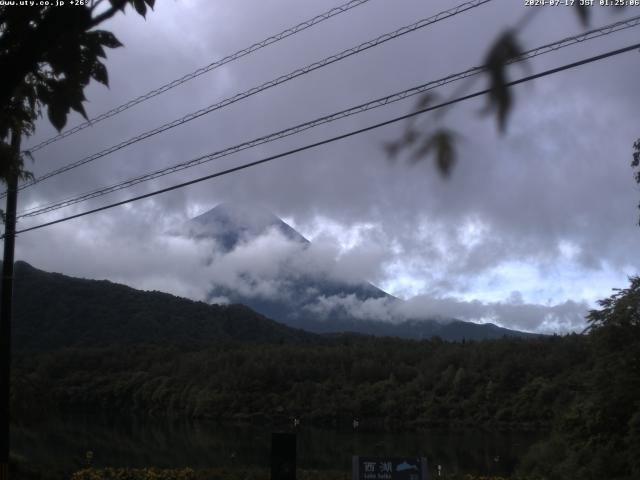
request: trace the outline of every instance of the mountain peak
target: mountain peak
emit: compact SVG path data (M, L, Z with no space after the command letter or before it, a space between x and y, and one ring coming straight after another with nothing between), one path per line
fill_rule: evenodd
M189 223L190 234L198 238L214 238L225 252L231 251L241 242L249 241L267 233L274 229L287 238L305 244L310 243L303 236L273 213L262 207L252 204L224 202L219 204L212 209L192 219Z

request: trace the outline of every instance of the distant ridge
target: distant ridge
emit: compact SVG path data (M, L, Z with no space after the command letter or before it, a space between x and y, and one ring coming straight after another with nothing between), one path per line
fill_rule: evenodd
M480 324L458 320L439 321L430 319L422 320L408 320L396 323L377 321L337 319L335 320L307 322L305 326L308 331L321 334L326 334L336 332L349 332L361 334L417 340L437 338L447 341L471 341L492 340L506 337L511 338L521 338L538 337L543 335L508 329L489 323Z

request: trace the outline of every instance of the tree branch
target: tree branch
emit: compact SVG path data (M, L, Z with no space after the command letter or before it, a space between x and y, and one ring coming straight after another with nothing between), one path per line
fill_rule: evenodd
M107 20L115 15L118 11L123 10L126 5L130 0L119 0L113 2L111 7L107 10L101 14L93 18L88 29L92 28Z

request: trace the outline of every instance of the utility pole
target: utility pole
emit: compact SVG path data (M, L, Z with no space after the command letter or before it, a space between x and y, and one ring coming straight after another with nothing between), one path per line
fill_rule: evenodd
M12 304L15 236L17 201L17 168L10 170L7 179L7 196L5 216L4 251L2 269L0 308L0 439L0 480L9 480L9 462L10 440L9 427L10 417L9 413L10 391L11 337ZM20 131L12 130L11 148L16 159L20 154Z

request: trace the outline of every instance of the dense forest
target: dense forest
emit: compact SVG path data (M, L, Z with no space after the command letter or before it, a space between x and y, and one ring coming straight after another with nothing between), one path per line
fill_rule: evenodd
M503 429L548 427L556 414L581 393L585 373L592 369L594 360L585 338L575 335L531 340L514 339L480 342L451 343L435 340L417 342L387 338L340 336L325 345L307 345L251 344L227 342L204 348L194 348L151 345L81 349L66 349L38 354L18 355L15 360L16 409L28 409L31 400L36 411L44 400L71 411L131 410L153 414L179 413L191 416L235 421L280 422L294 416L308 423L346 426L357 416L363 428L412 428L443 426L485 425Z
M288 427L295 416L304 424L349 428L354 417L359 419L361 429L381 430L482 427L493 430L547 430L547 440L535 446L523 460L519 470L532 478L640 478L640 278L633 278L630 287L601 302L601 309L590 313L588 333L576 335L451 342L435 338L417 341L349 334L315 335L287 328L240 307L219 307L218 315L211 317L206 305L190 301L188 308L203 312L201 317L184 316L173 343L170 335L139 339L147 327L164 322L159 314L136 319L145 325L127 343L114 341L127 332L108 330L124 328L124 319L117 319L96 333L79 333L78 329L88 321L70 314L65 319L66 331L44 343L35 323L30 326L33 337L19 324L22 337L14 353L12 377L12 415L32 419L56 410L78 412L114 411L211 419ZM172 305L167 296L157 295L162 311ZM40 328L47 332L48 316L43 312ZM63 333L73 340L65 347ZM136 324L129 319L130 327L136 333ZM121 288L123 297L132 289ZM198 338L198 326L206 325Z

